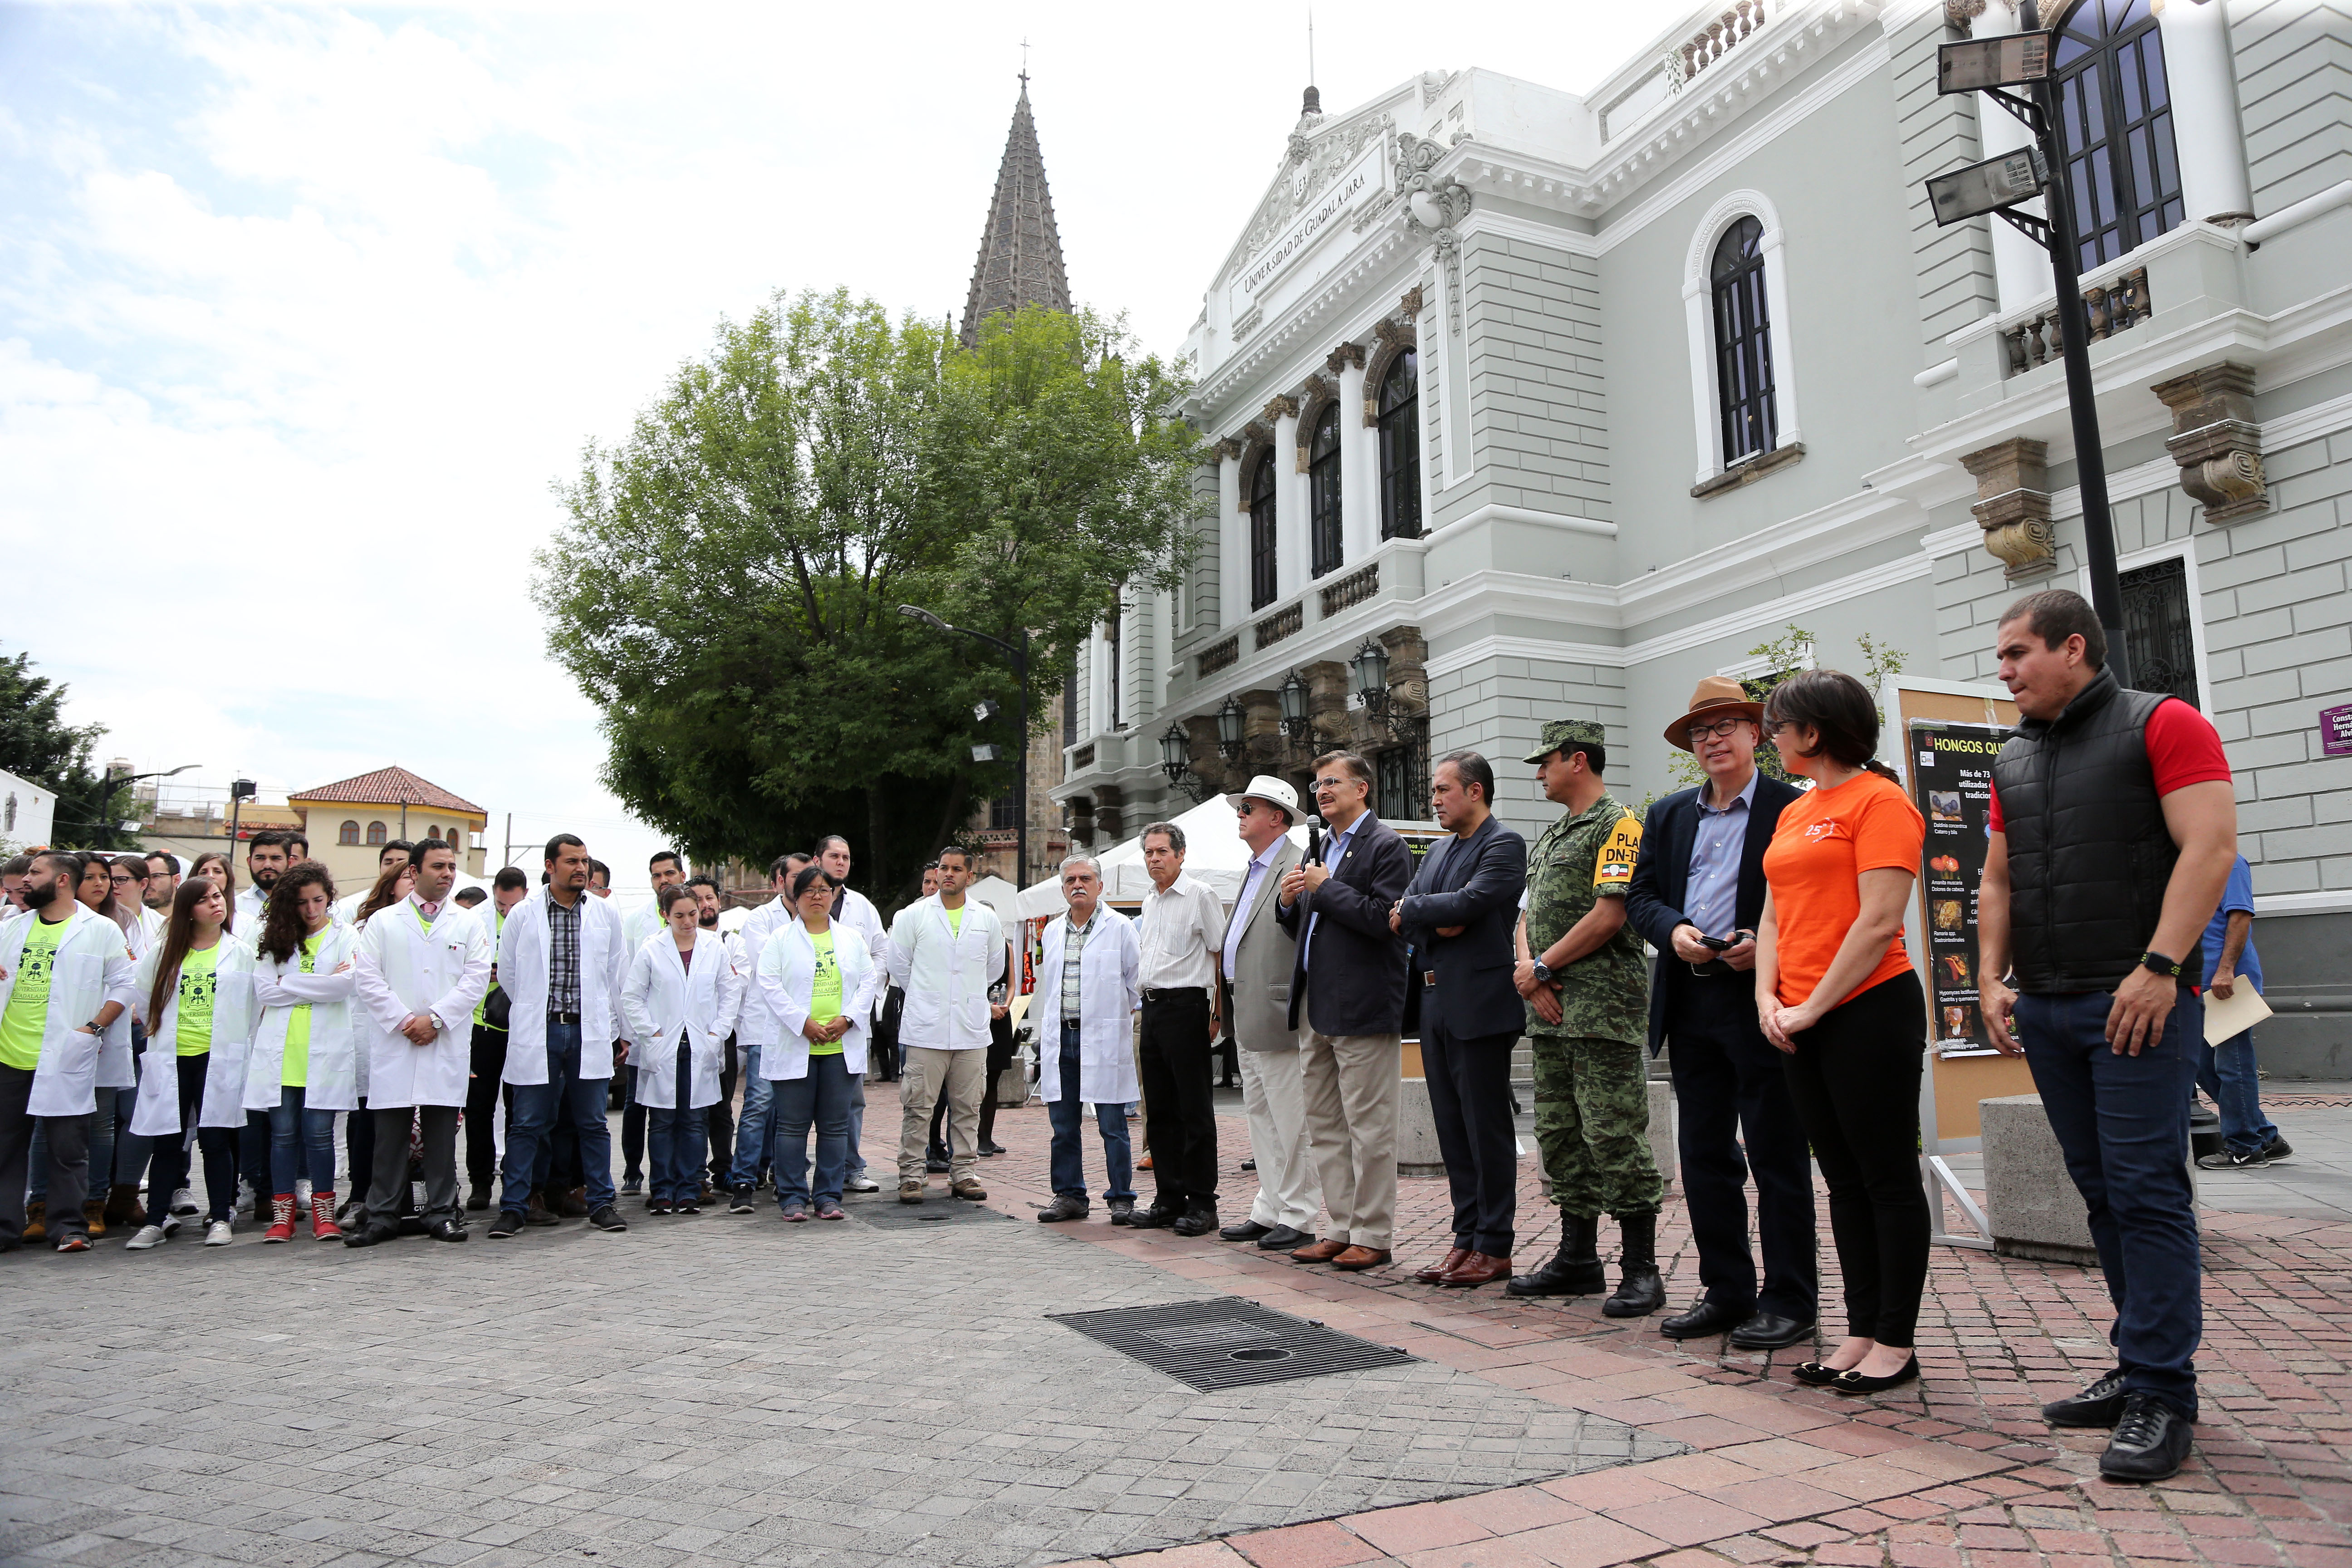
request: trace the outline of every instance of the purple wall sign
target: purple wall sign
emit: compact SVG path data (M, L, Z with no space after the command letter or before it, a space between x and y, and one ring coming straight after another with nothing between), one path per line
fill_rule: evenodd
M2324 756L2352 755L2352 704L2323 710L2319 716Z

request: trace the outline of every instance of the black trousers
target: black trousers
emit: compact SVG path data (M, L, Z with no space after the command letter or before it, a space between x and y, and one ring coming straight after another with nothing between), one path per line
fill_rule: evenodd
M183 1129L197 1128L194 1138L202 1157L210 1221L233 1220L236 1198L237 1129L196 1127L211 1057L207 1054L176 1057L178 1102ZM146 1224L162 1226L168 1215L176 1189L188 1184L191 1163L188 1131L154 1138L150 1172Z
M992 1020L991 1041L987 1053L986 1079L982 1099L976 1137L977 1144L991 1143L997 1108L997 1086L1000 1077L1013 1063L1015 1045L1010 1016Z
M1794 1038L1795 1055L1782 1057L1790 1094L1827 1184L1832 1229L1844 1285L1850 1334L1894 1347L1912 1346L1929 1261L1931 1220L1918 1163L1918 1089L1923 1063L1924 995L1916 972L1906 972L1853 995Z
M391 1226L399 1221L409 1177L409 1152L412 1126L418 1128L426 1200L421 1216L426 1223L457 1216L460 1200L456 1157L457 1108L446 1106L390 1108L373 1111L375 1155L365 1193L369 1225Z
M709 1180L722 1191L730 1187L735 1155L735 1126L733 1102L740 1073L740 1059L736 1035L730 1034L726 1043L720 1078L721 1096L708 1110L706 1124Z
M1818 1311L1817 1235L1810 1155L1780 1058L1757 1026L1752 973L1738 972L1694 976L1686 963L1673 963L1666 973L1670 1072L1678 1105L1678 1150L1686 1205L1706 1300L1742 1310L1760 1310L1801 1321L1813 1321ZM1757 1188L1756 1227L1762 1261L1762 1284L1749 1247L1746 1183L1751 1173Z
M502 1076L506 1059L508 1032L478 1024L473 1027L470 1047L470 1077L464 1113L467 1165L469 1180L478 1184L495 1185L499 1175L494 1123L503 1086ZM510 1109L511 1091L505 1095Z
M371 1177L376 1141L373 1118L369 1112L367 1097L357 1097L357 1108L345 1117L345 1153L351 1201L363 1202Z
M1194 1200L1213 1205L1216 1196L1217 1160L1212 1068L1213 1044L1209 1034L1209 999L1205 987L1147 992L1141 1005L1139 1065L1145 1111L1145 1132L1157 1184L1155 1208L1177 1209Z
M1517 1142L1509 1084L1510 1055L1519 1033L1458 1038L1446 1031L1433 1006L1423 1006L1421 1047L1424 1077L1453 1205L1453 1245L1497 1258L1510 1258L1515 1243Z

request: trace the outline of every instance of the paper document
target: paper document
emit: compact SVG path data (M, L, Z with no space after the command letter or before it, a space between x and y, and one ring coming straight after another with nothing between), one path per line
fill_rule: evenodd
M2207 992L2204 1000L2204 1034L2207 1044L2215 1046L2251 1028L2273 1016L2273 1011L2251 984L2240 977L2232 986L2233 994L2226 1000Z

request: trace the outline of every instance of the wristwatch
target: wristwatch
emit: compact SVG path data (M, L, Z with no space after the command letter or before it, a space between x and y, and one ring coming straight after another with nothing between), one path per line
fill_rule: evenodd
M2182 966L2179 962L2150 950L2144 952L2139 962L2140 966L2155 973L2178 979L2182 973Z
M1549 984L1556 978L1550 968L1541 960L1538 959L1532 962L1532 977L1538 984Z

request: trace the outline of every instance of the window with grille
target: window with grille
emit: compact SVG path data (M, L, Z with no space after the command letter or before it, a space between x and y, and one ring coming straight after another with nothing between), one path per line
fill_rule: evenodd
M1407 349L1395 355L1381 379L1377 416L1381 488L1382 538L1414 538L1421 533L1421 500L1419 492L1419 405L1416 351Z
M2079 246L2077 268L2084 271L2118 258L2183 222L2184 209L2161 36L2150 0L2082 0L2057 28L2053 84L2058 106L2058 137Z
M1344 552L1341 508L1341 469L1339 406L1335 401L1326 404L1314 426L1309 447L1309 519L1312 546L1311 574L1318 578L1341 565Z
M1013 830L1018 827L1017 804L1014 795L1008 794L991 800L989 811L989 826L992 830Z
M2174 557L2119 574L2123 604L2123 631L2130 686L2140 690L2170 694L2200 708L2190 606L2184 560Z
M1386 821L1418 821L1430 817L1430 751L1425 739L1378 752L1372 758L1375 778L1371 808Z
M1723 462L1726 468L1771 451L1776 444L1776 418L1766 279L1761 247L1763 228L1759 218L1748 215L1732 225L1717 244L1710 265Z
M1276 469L1272 452L1262 454L1254 472L1250 494L1250 567L1253 610L1262 608L1272 603L1277 593Z
M338 844L343 846L358 846L361 841L361 827L355 820L346 820L341 825L338 834Z
M370 822L366 831L366 845L371 846L382 846L387 843L389 836L386 825L381 821Z

